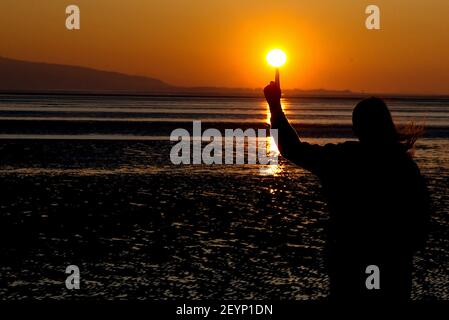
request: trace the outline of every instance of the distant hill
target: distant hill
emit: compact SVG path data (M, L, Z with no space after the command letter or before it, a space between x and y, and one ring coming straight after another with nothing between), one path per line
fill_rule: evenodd
M253 89L245 88L199 87L184 87L174 86L157 79L141 76L136 76L113 72L98 70L84 67L25 61L0 57L0 92L35 93L85 93L118 94L149 94L190 95L221 96L262 96L262 88ZM316 90L309 91L301 90L285 90L285 94L304 96L316 95L321 96L331 95L336 96L350 96L353 92L347 91L338 91Z
M0 93L32 93L109 94L167 95L198 96L234 96L263 97L262 88L234 88L212 87L181 87L168 84L158 79L148 77L128 75L122 73L98 70L84 67L25 61L0 57ZM318 89L314 90L288 89L283 91L286 96L293 97L337 97L348 98L365 97L369 95L376 95L384 97L420 97L420 95L401 95L374 93L354 92L347 90L334 90Z
M40 92L44 91L83 92L112 92L116 93L127 92L163 92L172 91L176 88L157 79L140 76L135 76L127 75L115 72L102 71L83 67L53 64L23 61L0 57L0 91L13 91Z

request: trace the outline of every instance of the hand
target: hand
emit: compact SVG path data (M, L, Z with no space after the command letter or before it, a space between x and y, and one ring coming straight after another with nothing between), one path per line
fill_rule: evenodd
M270 110L272 113L281 110L281 105L280 101L281 97L281 90L279 86L273 81L269 83L269 85L265 87L264 92L265 97L270 107Z

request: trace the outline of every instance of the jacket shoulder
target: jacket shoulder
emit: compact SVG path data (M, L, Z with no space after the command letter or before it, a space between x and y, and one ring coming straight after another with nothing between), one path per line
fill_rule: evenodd
M357 141L346 141L342 143L335 144L329 143L331 144L327 144L323 147L327 150L325 151L341 153L342 152L353 152L360 149L360 143Z

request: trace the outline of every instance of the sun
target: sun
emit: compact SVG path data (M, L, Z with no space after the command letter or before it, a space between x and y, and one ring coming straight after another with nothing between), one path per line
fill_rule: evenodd
M278 49L274 49L270 51L269 51L266 57L268 63L272 66L277 68L278 67L282 67L280 66L284 65L287 60L287 56L286 55L282 50Z

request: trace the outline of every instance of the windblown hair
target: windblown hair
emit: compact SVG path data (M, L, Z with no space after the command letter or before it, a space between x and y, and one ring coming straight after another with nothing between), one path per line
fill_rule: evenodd
M422 134L424 130L423 126L418 126L413 123L402 127L398 130L394 123L390 112L386 104L382 99L373 97L362 100L358 103L354 109L352 118L353 124L353 130L360 141L375 145L390 145L399 144L412 156L414 151L414 146L417 140Z
M415 150L415 144L418 139L422 136L425 130L424 126L422 125L416 125L416 124L412 122L412 123L400 127L399 132L399 142L402 143L407 151L411 155L413 155Z

